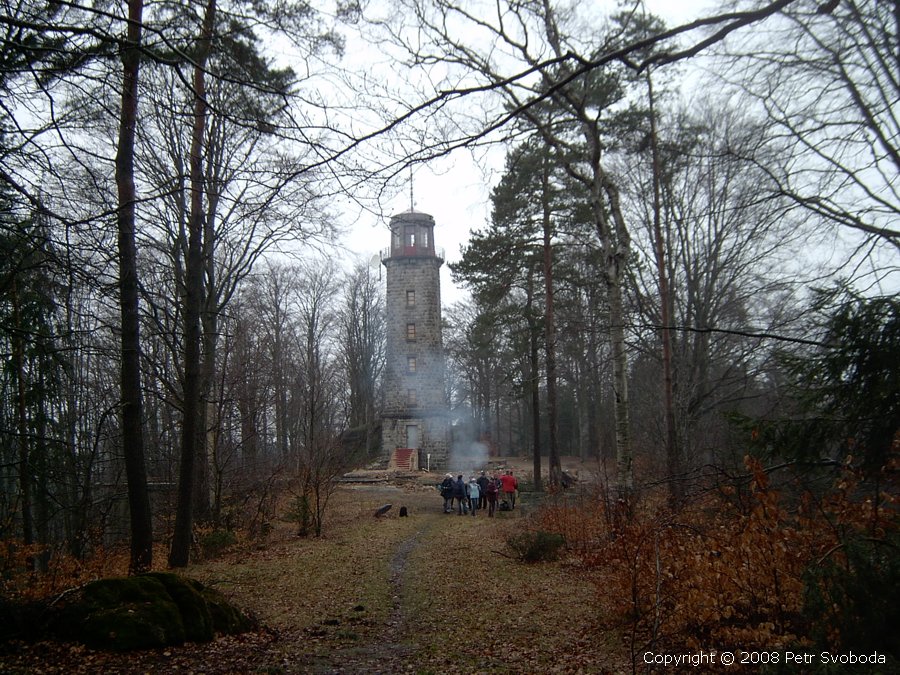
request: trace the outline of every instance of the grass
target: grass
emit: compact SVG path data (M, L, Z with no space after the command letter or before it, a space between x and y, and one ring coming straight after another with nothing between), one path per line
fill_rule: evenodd
M425 672L444 672L450 658L453 672L604 672L624 655L605 635L597 635L593 586L566 562L526 565L510 558L505 545L506 537L527 525L515 510L495 519L447 516L441 527L431 530L410 558L404 601L410 623L417 626L415 637ZM620 658L609 658L618 650Z
M528 528L529 497L512 512L504 512L489 520L481 511L477 517L442 514L438 496L430 491L409 492L342 489L336 496L332 524L321 539L302 540L286 537L280 545L240 561L228 560L192 568L192 573L206 583L214 583L276 630L304 638L287 649L292 663L302 654L304 659L391 659L390 653L372 655L381 640L394 640L404 652L404 666L418 672L611 672L624 654L622 647L610 642L609 634L597 634L593 586L565 560L535 565L522 564L506 546L507 537ZM375 508L394 499L395 506L386 518L372 518ZM415 538L398 571L396 555L399 546ZM397 518L399 499L409 504L410 518ZM395 603L400 605L399 625L388 629Z
M330 620L361 622L362 617L374 623L385 621L390 607L390 585L387 571L397 545L414 532L415 520L408 518L373 518L371 513L384 502L379 497L368 494L360 498L346 489L335 496L334 520L320 538L300 538L284 534L285 530L292 531L292 525L280 524L282 539L276 546L250 555L230 556L218 561L191 567L189 573L202 581L217 588L251 611L265 624L279 630L306 630Z

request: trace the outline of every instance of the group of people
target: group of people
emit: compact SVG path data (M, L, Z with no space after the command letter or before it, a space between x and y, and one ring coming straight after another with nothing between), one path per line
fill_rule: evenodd
M465 482L461 473L454 479L452 473L447 473L439 486L441 496L444 501L444 513L453 513L455 509L459 516L470 513L476 517L478 510L487 510L488 517L493 517L499 503L505 501L510 509L514 509L519 482L510 469L501 475L494 474L489 477L484 470L477 476L473 475Z

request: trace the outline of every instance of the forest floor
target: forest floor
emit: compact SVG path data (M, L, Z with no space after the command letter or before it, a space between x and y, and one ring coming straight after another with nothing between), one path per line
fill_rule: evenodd
M571 560L527 565L512 557L506 541L511 534L527 529L540 497L524 492L513 511L498 512L497 517L445 514L435 485L441 476L423 474L399 480L367 476L341 486L334 495L321 538L297 538L295 523L280 522L265 546L241 550L189 568L190 575L218 589L257 617L262 628L254 633L220 638L214 642L119 654L93 651L79 646L42 643L0 656L0 673L474 673L602 673L631 671L627 647L612 633L598 630L596 586ZM373 513L387 502L393 506L384 517L375 518ZM400 506L407 506L409 517L399 517Z

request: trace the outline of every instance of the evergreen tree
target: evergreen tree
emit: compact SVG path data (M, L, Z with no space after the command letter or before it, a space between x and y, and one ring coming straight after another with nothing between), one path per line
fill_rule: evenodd
M839 288L828 292L819 291L814 307L823 317L819 345L784 358L797 413L778 421L757 421L752 423L754 437L759 445L788 459L805 462L832 461L840 464L851 463L877 484L880 472L897 453L897 443L900 438L900 372L896 366L897 356L900 351L900 301L895 297L865 297L846 289Z
M57 421L51 413L53 402L61 391L61 375L65 367L57 342L56 311L56 285L53 276L53 249L45 219L39 214L28 214L15 207L15 195L6 183L0 180L0 351L10 356L4 360L0 388L0 417L5 432L0 437L0 466L5 467L2 483L10 495L16 494L19 498L3 505L5 509L16 509L17 515L7 511L6 517L14 515L20 530L13 535L25 544L48 543L49 504L55 490L50 483L51 461L50 448Z

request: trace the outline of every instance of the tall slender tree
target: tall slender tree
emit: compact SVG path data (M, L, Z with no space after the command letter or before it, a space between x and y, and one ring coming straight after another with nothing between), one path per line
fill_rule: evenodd
M352 428L365 428L365 449L370 448L377 419L378 391L385 358L385 322L383 293L378 279L368 264L360 263L349 273L344 286L344 305L338 316L341 350L341 359L348 379L350 398L349 423Z
M184 356L183 360L182 441L176 518L169 558L169 567L184 567L189 561L192 535L195 468L199 445L204 439L204 430L198 426L203 412L201 396L201 315L203 287L204 175L204 138L207 124L206 67L212 47L213 33L216 22L217 0L207 0L196 51L193 74L194 111L190 150L190 212L188 222L188 251L186 261L184 295Z
M140 67L141 61L143 0L129 0L126 37L122 54L123 73L119 133L115 165L118 194L117 222L118 230L119 284L121 315L121 373L123 446L128 487L131 527L131 572L136 573L149 570L152 564L152 523L144 455L143 410L140 357L141 353L138 277L135 238L135 210L137 201L134 165Z

